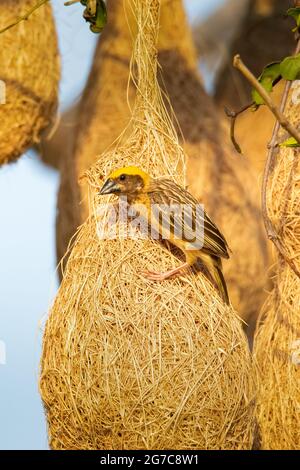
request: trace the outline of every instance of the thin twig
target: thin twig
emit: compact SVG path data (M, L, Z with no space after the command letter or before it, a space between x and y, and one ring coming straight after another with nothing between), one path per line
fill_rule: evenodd
M240 110L236 111L231 110L226 107L224 109L227 116L231 119L230 132L230 137L233 145L236 151L240 154L242 154L242 151L235 137L235 126L237 117L252 106L253 106L254 102L250 102L252 103L243 106Z
M274 126L271 141L268 146L269 150L263 174L263 179L261 193L262 214L266 232L268 237L274 244L280 254L296 275L300 278L300 273L295 264L286 253L284 247L268 213L267 202L267 187L270 174L274 166L275 160L275 150L278 149L278 133L282 122L277 118L276 122ZM285 87L282 97L279 110L272 102L273 109L276 108L277 114L287 120L283 114L286 105L289 92L291 85L291 81L287 81ZM267 105L272 110L268 103L270 100L268 93L262 88L263 92L255 86L256 90L261 94ZM300 50L300 42L299 40L294 54L298 54ZM250 83L254 86L254 82L252 79L253 76L257 86L256 82L260 85L256 78L248 71L252 75ZM249 76L247 72L247 76L242 72L247 79ZM286 127L282 126L283 127L287 130ZM246 66L244 66L247 70ZM297 138L293 135L297 139Z
M51 0L40 0L35 6L31 8L28 12L21 16L16 19L16 21L11 24L0 30L0 34L1 34L12 28L20 23L20 22L25 21L39 8L43 5L49 2Z
M269 94L259 82L257 79L242 61L239 55L236 55L233 60L234 67L238 69L260 95L263 99L265 103L269 108L279 122L282 127L300 144L300 133L291 123L274 103Z
M75 4L75 3L79 3L81 1L79 0L68 0L70 1L66 1L64 4L65 6L69 6Z
M265 224L266 231L269 239L275 243L278 237L271 220L268 215L267 204L267 187L270 174L274 167L275 161L275 150L278 149L278 133L280 128L280 124L277 120L274 126L271 140L268 146L269 151L267 157L264 169L263 176L261 195L262 203L262 213ZM286 105L289 92L291 86L291 82L286 82L280 105L280 109L283 113Z

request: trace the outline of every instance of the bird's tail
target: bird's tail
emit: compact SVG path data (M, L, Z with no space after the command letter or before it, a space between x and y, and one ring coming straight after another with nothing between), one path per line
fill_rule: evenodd
M207 268L212 279L219 291L222 298L226 304L230 304L228 292L226 282L223 275L222 268L222 264L221 259L215 256L209 255L202 252L199 257L204 263Z
M226 304L228 305L230 304L228 292L226 283L222 270L221 261L218 257L216 263L214 263L214 279L217 285L220 292L221 296Z

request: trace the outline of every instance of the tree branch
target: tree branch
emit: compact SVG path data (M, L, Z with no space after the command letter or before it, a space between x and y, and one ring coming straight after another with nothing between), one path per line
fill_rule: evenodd
M0 34L1 34L12 28L18 24L23 21L26 21L34 12L35 11L43 5L49 2L51 0L40 0L35 6L31 8L28 12L21 16L17 18L17 20L11 24L0 30Z
M263 98L266 104L277 118L273 131L271 141L268 146L269 150L264 170L261 194L262 212L265 229L268 237L273 243L280 254L296 275L300 278L300 273L295 264L286 253L280 238L268 214L267 201L267 187L270 174L275 162L275 149L278 148L278 133L281 125L284 128L300 143L300 136L298 131L287 120L283 113L286 105L289 92L291 85L290 81L286 82L279 110L272 101L269 95L254 76L245 65L244 65L239 56L235 56L234 61L234 65L245 77ZM300 40L299 40L294 54L298 54L300 50Z
M237 117L252 106L254 105L254 101L242 107L240 110L236 111L231 110L226 107L224 108L226 116L231 119L230 128L230 137L233 145L236 150L239 154L242 154L242 151L235 137L235 126Z
M282 112L274 103L271 98L269 93L262 86L257 79L242 61L239 55L235 55L233 62L234 67L238 69L244 76L252 86L253 86L263 99L280 124L291 136L295 138L300 145L300 134L298 130L292 125Z
M81 1L79 0L68 0L70 1L66 1L64 4L65 6L69 6L75 4L75 3L79 3Z

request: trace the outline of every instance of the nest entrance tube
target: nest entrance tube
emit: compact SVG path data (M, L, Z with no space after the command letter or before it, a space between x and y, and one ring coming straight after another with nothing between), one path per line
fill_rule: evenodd
M68 260L63 280L45 327L41 365L40 389L47 416L50 446L54 449L251 449L254 426L253 403L254 389L250 354L240 321L233 309L223 304L217 293L204 276L191 273L164 283L152 283L138 274L141 268L163 270L178 265L178 259L168 250L149 238L99 238L98 227L106 223L107 211L99 212L100 197L96 194L111 169L132 164L139 166L154 176L167 175L179 183L184 184L184 156L171 121L163 102L156 76L156 43L159 25L159 0L132 0L130 4L136 18L138 32L133 54L132 76L138 91L131 122L132 134L126 139L121 139L114 150L102 155L99 160L87 173L91 188L91 215L79 230Z

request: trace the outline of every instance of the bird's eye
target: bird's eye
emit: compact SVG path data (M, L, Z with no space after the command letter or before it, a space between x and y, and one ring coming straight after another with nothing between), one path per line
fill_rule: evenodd
M121 174L123 175L120 175L120 180L123 181L126 179L126 175L125 174Z

